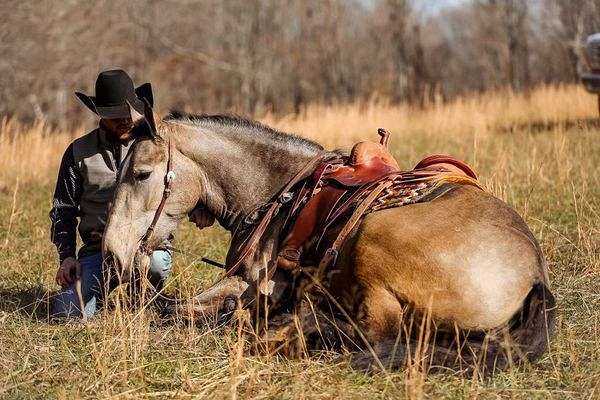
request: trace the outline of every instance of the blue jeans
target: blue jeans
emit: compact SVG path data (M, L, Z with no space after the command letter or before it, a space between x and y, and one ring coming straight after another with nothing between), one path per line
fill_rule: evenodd
M103 267L103 260L101 252L79 258L81 277L81 295L84 306L83 314L80 309L80 300L75 285L63 289L55 296L52 313L52 317L81 317L88 318L92 317L101 306L104 296L107 292L113 288L110 282L106 282L106 274ZM151 259L148 278L153 285L158 289L162 288L163 283L168 277L171 271L171 256L170 252L163 250L158 250L153 252Z

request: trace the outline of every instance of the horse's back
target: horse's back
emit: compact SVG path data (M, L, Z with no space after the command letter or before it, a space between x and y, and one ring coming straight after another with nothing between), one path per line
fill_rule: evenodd
M376 326L379 321L389 327L389 317L402 312L402 306L409 304L422 311L430 309L434 320L455 323L462 328L487 329L496 327L507 321L519 310L535 282L546 280L542 258L537 243L523 220L505 203L472 186L458 186L443 196L429 202L385 210L368 215L361 226L354 247L354 272L364 292L367 316Z

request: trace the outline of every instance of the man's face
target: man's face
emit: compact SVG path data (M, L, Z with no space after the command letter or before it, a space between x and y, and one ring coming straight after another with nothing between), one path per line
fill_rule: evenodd
M123 141L129 139L131 135L131 131L133 127L133 120L129 117L127 118L102 119L103 125L107 130L109 135L116 139Z

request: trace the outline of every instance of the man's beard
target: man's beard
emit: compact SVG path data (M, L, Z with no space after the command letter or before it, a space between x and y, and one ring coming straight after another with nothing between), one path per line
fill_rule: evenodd
M111 136L116 139L123 141L124 140L128 140L131 136L132 128L118 128L114 131L110 132Z
M103 126L109 136L114 140L124 141L130 139L132 135L133 130L135 127L135 123L125 123L119 124L115 127L111 129L108 125L104 123Z
M122 123L124 124L120 124L116 127L116 131L115 133L120 137L124 135L125 135L129 136L135 124L131 123Z

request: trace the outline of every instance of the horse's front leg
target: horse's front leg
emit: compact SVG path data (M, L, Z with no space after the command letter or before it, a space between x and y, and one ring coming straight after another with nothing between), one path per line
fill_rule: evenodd
M269 269L272 264L270 261L275 250L273 241L265 240L258 243L256 250L242 263L240 268L234 276L225 277L209 288L189 299L172 301L164 309L164 314L172 318L193 321L197 324L213 326L221 322L229 316L238 306L252 308L271 296L275 287L271 270ZM236 260L231 251L226 260L228 265L236 265L230 260Z
M239 300L248 287L248 285L239 275L222 279L214 285L191 298L182 301L178 300L166 307L166 314L173 318L180 318L189 321L194 321L196 324L214 326L232 313L237 307Z
M243 305L255 307L258 303L260 298L268 298L270 304L278 302L288 283L284 280L279 279L276 274L277 264L277 257L279 250L280 243L279 239L282 222L278 220L273 222L261 236L249 253L242 261L241 267L236 271L236 275L242 276L249 286L248 290L244 293L243 300ZM232 238L232 243L226 259L227 265L234 265L239 262L245 251L248 239L244 234L240 237L236 237Z

